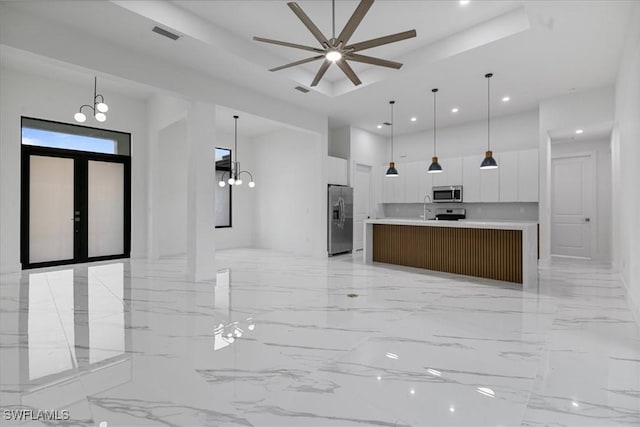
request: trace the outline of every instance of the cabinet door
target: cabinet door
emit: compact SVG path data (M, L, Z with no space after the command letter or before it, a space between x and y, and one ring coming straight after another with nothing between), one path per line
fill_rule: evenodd
M514 202L518 201L518 165L519 151L513 151L497 154L497 160L499 167L499 200L502 202Z
M463 161L462 157L456 157L447 159L447 165L448 175L447 179L448 181L445 185L463 185Z
M388 166L383 167L382 173L383 203L403 203L405 199L405 186L407 170L406 169L406 164L397 164L396 165L399 175L395 177L386 177L385 174Z
M405 203L414 203L421 202L421 198L419 192L419 185L420 173L424 162L411 162L405 164L404 172L405 178Z
M433 176L438 174L431 174L427 173L428 168L429 164L423 162L419 170L418 193L419 197L418 200L421 204L424 200L426 195L432 196Z
M500 168L496 169L480 169L480 194L482 202L499 202L499 174Z
M519 156L518 165L519 163L518 174L518 199L522 202L538 202L539 198L538 191L539 193L539 170L538 161L539 153L538 149L533 149L531 150L525 150L518 152Z
M463 202L481 202L480 179L480 170L479 168L483 158L483 155L472 155L463 157Z

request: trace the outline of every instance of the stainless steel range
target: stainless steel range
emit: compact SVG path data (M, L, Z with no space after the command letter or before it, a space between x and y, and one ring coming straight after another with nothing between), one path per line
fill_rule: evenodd
M457 220L466 218L466 210L463 208L437 208L435 212L435 218L438 220L456 221Z

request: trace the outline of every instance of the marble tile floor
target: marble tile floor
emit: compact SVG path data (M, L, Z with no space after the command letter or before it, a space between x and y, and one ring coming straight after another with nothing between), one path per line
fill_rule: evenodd
M525 293L515 285L378 264L364 265L359 253L326 259L303 258L263 250L245 249L217 252L216 267L220 270L215 281L195 283L186 280L184 259L115 261L30 271L0 278L0 425L164 426L443 426L448 425L471 426L640 426L640 328L621 283L607 266L588 262L561 260L540 271L539 290ZM41 419L34 421L8 420L18 416ZM42 421L45 416L57 416L58 420Z

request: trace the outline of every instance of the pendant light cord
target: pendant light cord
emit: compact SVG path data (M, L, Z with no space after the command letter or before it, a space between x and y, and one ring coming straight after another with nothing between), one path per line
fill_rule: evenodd
M237 169L237 119L238 121L239 116L235 115L234 118L234 158L235 158L234 162L233 169L236 169L235 172L236 177L237 177L239 172Z
M487 100L488 123L487 129L487 133L488 151L490 151L490 78L494 75L490 73L485 76L487 79L488 88L487 95L488 93Z
M390 101L391 107L391 159L392 163L394 160L393 153L394 131L394 121L393 108L395 101Z
M437 89L433 89L432 91L434 94L434 101L433 124L433 134L434 148L434 152L433 157L437 156L436 155L436 99Z

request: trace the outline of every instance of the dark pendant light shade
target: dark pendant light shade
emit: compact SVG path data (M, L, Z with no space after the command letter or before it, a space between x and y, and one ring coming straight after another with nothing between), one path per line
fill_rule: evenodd
M391 128L391 160L389 164L389 167L386 172L385 176L388 177L396 177L399 175L398 171L395 167L395 164L393 160L393 107L395 103L395 101L391 100L393 101L388 101L391 106L391 120L390 124Z
M433 139L434 153L432 158L432 162L429 167L427 173L441 173L443 170L441 166L438 161L438 158L436 154L436 94L439 90L435 87L432 91L434 95L433 100L434 98L433 122Z
M485 157L482 162L480 168L483 169L495 169L499 167L496 161L493 157L492 152L490 148L490 78L494 75L491 73L489 73L484 76L487 78L487 89L488 87L487 95L487 109L488 113L487 118L487 150L485 154Z
M482 162L480 168L483 169L494 169L498 168L497 161L493 158L491 150L485 152L485 157Z
M395 164L394 162L390 162L389 165L389 167L386 172L385 176L388 177L396 177L399 175L397 169L395 168Z
M441 166L438 161L438 157L434 156L433 158L432 156L432 162L429 167L427 172L430 173L441 173L443 170Z

